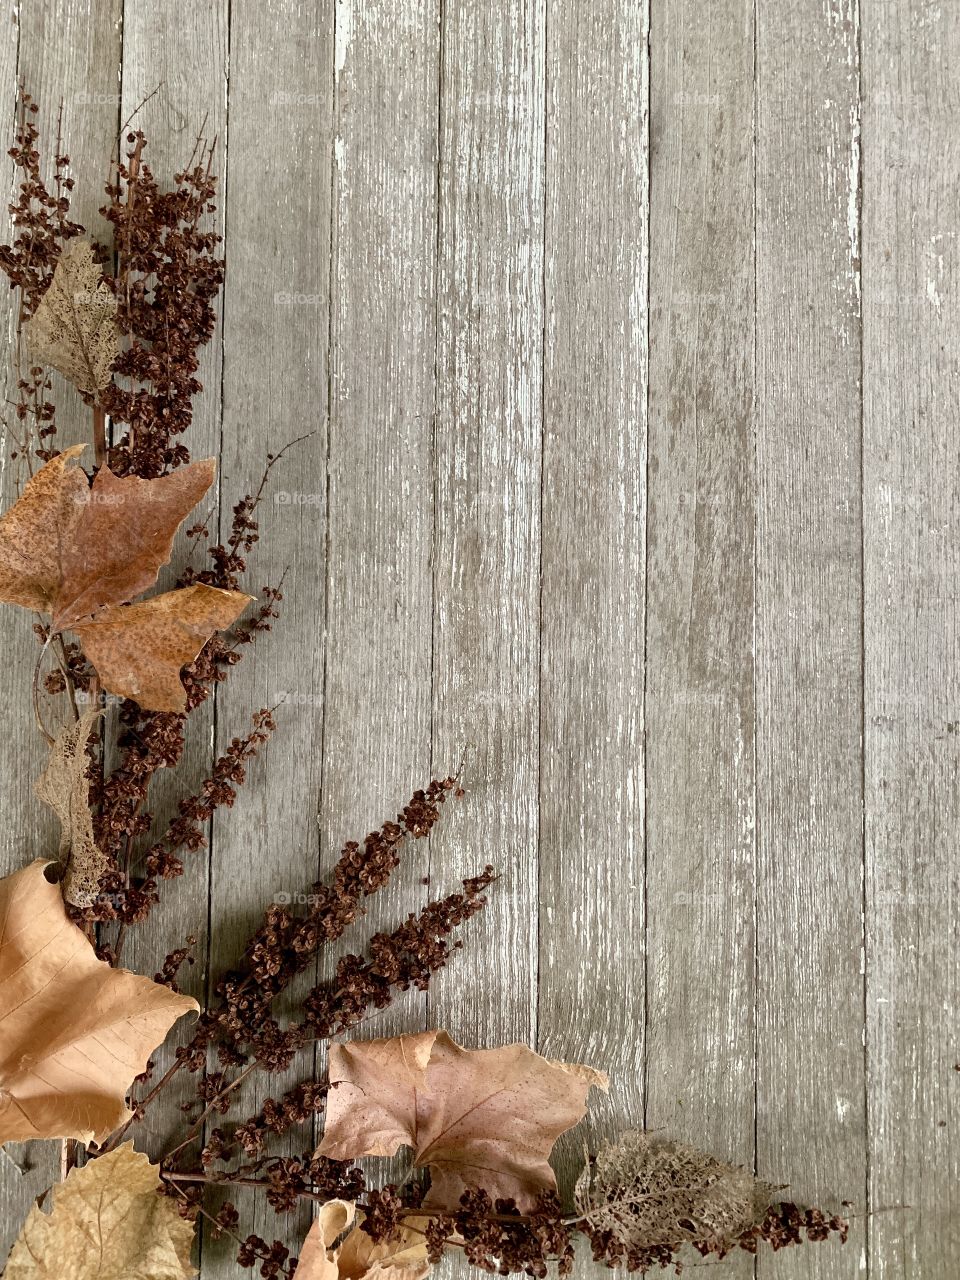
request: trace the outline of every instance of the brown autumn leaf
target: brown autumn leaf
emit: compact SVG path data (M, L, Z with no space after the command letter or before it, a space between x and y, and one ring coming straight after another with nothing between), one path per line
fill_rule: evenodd
M50 284L25 330L32 355L38 360L54 367L72 382L80 392L93 396L111 382L111 367L119 352L119 331L116 320L116 298L104 282L91 243L81 238L74 238L68 242L61 253Z
M234 621L251 598L241 593L194 587L170 592L126 610L116 608L153 585L163 564L169 560L177 528L211 485L216 465L212 459L192 463L160 478L118 477L103 465L90 486L83 470L70 464L84 448L76 445L45 465L26 485L22 496L0 520L0 600L50 614L52 631L75 630L108 691L134 698L148 710L182 710L185 700L178 673L181 666L193 659L213 632Z
M583 1117L590 1084L604 1080L553 1064L520 1043L490 1050L466 1050L455 1043L445 1032L433 1032L331 1046L329 1067L330 1091L325 1129L317 1154L344 1161L366 1155L393 1155L402 1144L413 1148L415 1166L430 1168L431 1184L424 1206L454 1208L465 1190L480 1187L495 1198L514 1198L522 1210L532 1206L540 1192L557 1186L548 1158L556 1139Z
M723 1162L697 1148L653 1133L634 1129L603 1145L593 1161L588 1161L575 1186L576 1208L593 1233L610 1234L629 1253L662 1246L674 1248L685 1242L726 1242L731 1246L746 1230L762 1221L778 1188L757 1179L749 1171Z
M45 879L45 861L39 860L0 881L0 1143L41 1138L76 1138L83 1142L101 1141L129 1117L124 1095L175 1021L187 1012L199 1010L196 1001L137 974L114 968L97 958L88 938L68 919L59 886Z
M184 711L186 697L179 670L195 659L212 633L230 627L252 598L242 593L197 584L134 604L104 608L90 620L73 626L86 654L99 673L104 687L149 709L160 711Z
M410 1227L402 1227L388 1240L376 1244L362 1229L362 1216L337 1249L333 1247L337 1239L355 1222L355 1205L341 1200L332 1200L322 1206L303 1244L294 1280L423 1280L430 1270L423 1227L427 1219L413 1218Z
M66 869L63 884L63 895L68 902L79 907L89 906L97 896L101 877L113 865L96 843L89 801L88 758L86 750L92 731L101 714L97 707L86 710L77 722L63 729L52 746L46 768L35 784L35 791L39 799L53 809L61 824L60 859Z
M159 1169L128 1143L71 1171L64 1182L53 1187L51 1212L44 1212L37 1204L32 1207L7 1262L3 1280L134 1280L189 1280L197 1274L190 1260L195 1227L181 1217L175 1200L159 1194Z

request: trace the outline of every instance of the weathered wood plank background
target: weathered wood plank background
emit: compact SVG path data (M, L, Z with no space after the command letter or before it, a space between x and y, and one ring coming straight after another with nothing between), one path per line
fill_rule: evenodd
M953 1280L960 1272L960 950L958 859L960 736L960 270L960 8L918 0L341 0L308 6L300 0L21 0L0 42L0 92L9 134L18 76L40 100L48 139L62 96L67 147L82 177L104 171L120 120L162 81L141 115L159 171L186 158L202 119L218 137L228 269L219 334L206 352L193 451L220 455L222 511L257 480L266 450L311 431L278 481L252 586L288 573L286 609L273 637L221 689L185 764L196 777L254 708L279 699L281 731L235 809L214 825L210 861L196 860L127 957L150 972L175 937L198 932L207 964L192 977L199 992L231 958L265 899L307 885L346 839L379 824L420 782L465 760L468 796L370 916L392 922L436 888L491 860L503 871L488 912L428 998L410 996L381 1021L390 1030L440 1024L470 1045L521 1038L550 1056L587 1060L612 1072L614 1089L589 1126L594 1134L641 1122L704 1144L829 1207L852 1202L851 1242L714 1265L715 1275L783 1280ZM0 801L4 871L47 847L50 831L30 793L41 759L22 677L32 642L22 616L2 618ZM51 1172L50 1152L19 1148L0 1160L0 1199L7 1242ZM230 1249L203 1242L204 1280L236 1275ZM95 226L98 189L80 182L75 208ZM272 1239L278 1220L262 1206L249 1225ZM561 1146L561 1179L569 1178L580 1139Z

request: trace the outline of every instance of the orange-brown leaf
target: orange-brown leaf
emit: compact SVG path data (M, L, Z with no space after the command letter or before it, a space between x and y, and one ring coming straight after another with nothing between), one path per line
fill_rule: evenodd
M329 1072L331 1084L325 1130L318 1154L344 1161L364 1155L393 1155L401 1144L413 1147L416 1167L429 1166L432 1183L424 1206L455 1209L464 1190L480 1187L495 1199L513 1197L521 1208L531 1207L540 1191L557 1187L548 1159L556 1138L583 1118L590 1084L606 1082L599 1074L557 1066L520 1043L491 1050L465 1050L443 1032L428 1033L331 1046Z
M107 691L132 699L145 709L160 711L183 711L186 705L185 692L179 675L182 667L193 661L212 634L231 625L253 598L242 593L199 584L159 595L141 603L104 608L88 621L76 624L73 628Z
M70 464L84 449L76 445L46 464L26 485L23 495L0 520L0 600L51 614L53 629L60 632L107 605L124 603L153 585L163 564L170 558L175 531L211 485L216 465L212 459L195 462L157 479L115 476L106 466L100 468L91 487L82 469Z
M59 887L45 879L43 861L37 861L0 881L0 1143L41 1138L76 1138L84 1142L103 1139L129 1116L124 1097L135 1076L143 1071L150 1056L179 1016L198 1008L195 1001L149 979L99 961L87 937L68 919Z

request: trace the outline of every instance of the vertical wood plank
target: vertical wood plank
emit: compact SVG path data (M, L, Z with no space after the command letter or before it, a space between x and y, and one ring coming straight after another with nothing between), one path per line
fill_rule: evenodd
M591 1137L642 1123L644 987L643 701L647 286L647 6L604 0L599 4L550 4L547 23L546 260L540 730L541 738L539 1051L547 1057L591 1063L611 1074L611 1096L591 1095ZM582 1165L582 1132L563 1143L562 1184Z
M126 131L142 128L148 141L143 156L163 190L173 186L173 175L188 164L198 133L218 143L213 165L219 177L215 227L222 233L225 219L227 157L225 96L228 10L226 1L187 9L173 1L145 6L126 5L123 22L123 62L119 124L131 119L120 145L127 151ZM147 922L127 931L122 962L136 971L153 975L166 954L196 936L197 965L181 970L182 988L203 1002L206 976L209 860L206 850L186 858L182 877L165 883L161 900ZM213 756L214 705L212 699L192 715L186 726L186 745L181 762L172 774L158 773L151 790L149 806L158 835L166 828L179 800L194 791L209 772ZM221 424L221 353L219 326L214 339L201 350L198 378L204 388L194 400L194 419L184 439L194 459L219 455ZM195 1097L196 1078L184 1073L169 1086L152 1109L143 1142L152 1155L163 1151L183 1125L181 1105ZM193 1029L188 1020L177 1026L164 1047L154 1055L156 1079L170 1066L176 1045L191 1037ZM181 537L175 547L171 568L161 572L161 584L172 584L183 562L185 542ZM202 520L217 503L220 478L196 514ZM218 322L222 315L222 301L217 304ZM215 513L210 532L218 528Z
M337 6L334 229L331 287L331 417L329 471L330 508L323 795L321 833L324 862L331 865L344 841L376 828L429 779L433 501L432 454L436 328L436 168L439 47L438 10L434 0L369 3L364 0L340 0ZM425 901L426 847L416 844L348 943L351 951L376 929L393 927ZM423 1024L425 998L411 991L368 1034L382 1034Z
M960 824L960 523L957 416L960 287L956 201L960 159L958 61L960 54L960 14L953 5L905 7L874 0L864 6L864 473L866 624L867 1004L871 1173L870 1276L880 1280L920 1276L943 1280L960 1273L960 1056L957 1030L960 1011L960 887L957 831Z
M862 652L859 221L859 87L858 12L855 0L830 1L814 14L804 4L760 4L757 35L757 461L758 483L757 592L758 976L757 1161L759 1173L790 1184L791 1197L833 1208L846 1198L862 1213L866 1170L864 1099L862 932ZM861 1274L864 1220L853 1219L850 1242L759 1257L759 1276L853 1278Z
M57 115L63 101L63 138L77 185L71 200L72 216L97 236L104 229L99 214L109 154L116 135L120 0L74 0L64 5L24 4L7 24L0 50L0 100L3 104L0 220L5 240L12 232L7 207L14 195L14 175L6 151L13 143L17 76L41 108L37 119L44 162L51 160L55 149ZM0 812L12 819L5 823L0 848L0 876L10 873L34 858L56 849L55 823L33 795L33 785L47 758L43 740L35 727L30 691L37 646L31 628L34 618L20 609L4 605L0 614L0 644L4 658L0 668L0 704L3 708L3 731L0 735ZM35 1197L60 1175L58 1143L9 1144L0 1155L0 1258L5 1257ZM91 439L90 417L74 391L57 375L55 398L61 443ZM4 278L0 292L0 330L10 339L4 359L2 385L8 398L15 397L12 342L14 331L13 300ZM5 510L17 497L19 467L8 459L12 444L4 431L1 454L0 508Z
M544 6L541 0L511 0L493 7L472 0L443 10L440 157L439 326L437 344L436 502L433 721L433 770L448 770L466 753L466 797L452 811L433 840L435 880L447 883L492 862L501 874L466 949L435 984L429 1000L430 1020L469 1046L536 1040L539 733L539 608L543 299Z
M261 538L251 556L247 587L253 593L284 578L284 600L271 633L259 639L217 694L216 751L223 752L232 737L245 732L255 709L276 706L277 731L231 810L218 813L213 827L210 982L234 962L269 901L307 891L318 874L317 822L322 761L329 295L330 190L333 41L333 12L307 11L295 0L234 0L231 7L227 213L227 275L224 296L223 379L222 522L226 527L233 503L258 487L268 454L309 432L275 467L258 514ZM280 1217L254 1193L237 1194L243 1234L255 1231L269 1240L281 1239L297 1254L310 1219L306 1209ZM242 1115L256 1114L267 1096L277 1096L309 1071L309 1057L283 1075L254 1076L242 1094ZM203 1280L237 1275L235 1243L204 1239ZM296 1130L275 1150L299 1153L311 1149L311 1133Z
M651 188L648 613L647 620L647 1123L741 1164L754 1159L754 954L755 830L753 618L755 472L752 409L754 390L753 102L753 3L734 0L708 6L674 0L661 6L651 30ZM722 1275L751 1276L752 1261L742 1254L720 1264Z

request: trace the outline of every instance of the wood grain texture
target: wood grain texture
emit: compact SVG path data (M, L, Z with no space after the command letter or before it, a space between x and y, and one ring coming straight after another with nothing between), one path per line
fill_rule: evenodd
M469 1046L536 1040L540 530L543 315L544 9L542 0L510 0L494 8L479 4L444 7L441 34L441 109L439 163L439 242L433 652L433 770L448 771L464 756L466 796L432 839L434 882L447 884L492 862L500 875L468 948L435 983L429 998L430 1020Z
M215 819L211 887L211 983L238 956L269 902L308 891L319 874L318 830L324 723L323 703L327 449L331 123L333 79L333 13L307 13L293 0L232 1L226 200L229 255L224 298L223 373L222 525L227 526L233 503L258 487L268 455L306 434L273 468L258 516L262 536L250 559L246 585L253 592L284 579L284 599L273 631L257 641L217 695L216 748L219 753L248 728L252 711L274 706L278 730L233 807ZM272 1240L281 1237L295 1252L310 1222L308 1209L282 1218L250 1192L239 1201L246 1228ZM281 1076L255 1077L243 1091L243 1116L256 1115L266 1096L276 1096L311 1072L310 1056ZM234 1277L237 1273L235 1242L204 1240L203 1277ZM277 1148L292 1155L311 1148L310 1131L290 1134ZM314 979L311 972L297 988L301 993Z
M646 387L647 159L646 13L643 6L608 0L601 4L549 5L546 56L544 451L543 463L540 691L540 783L538 1051L550 1058L586 1062L607 1071L614 1083L610 1097L593 1095L589 1135L594 1141L642 1118L644 986L643 779L643 704ZM584 1134L578 1130L560 1148L563 1184L580 1171Z
M707 1148L722 1158L752 1166L754 1158L755 818L753 625L754 611L754 478L753 5L739 0L708 6L682 1L661 6L651 31L651 157L650 342L646 664L647 854L647 1124ZM722 1275L752 1276L752 1260L742 1256L719 1264Z
M908 8L873 0L864 7L864 286L865 724L866 740L868 1101L870 1146L870 1276L878 1280L960 1274L960 1058L957 1029L960 1006L960 879L957 830L960 823L960 482L957 418L960 271L957 254L956 196L960 161L960 93L955 72L960 46L960 12L948 5Z
M757 1162L760 1175L790 1184L790 1195L831 1209L847 1198L862 1215L866 1172L864 1105L862 929L863 870L861 733L862 729L859 224L859 77L856 5L842 2L812 13L808 5L759 5L757 35L757 607L756 630L758 847L757 967L758 979ZM855 1278L862 1274L863 1216L853 1219L850 1243L759 1258L758 1276Z
M436 310L438 12L433 2L371 5L340 0L337 11L331 306L331 387L325 743L321 826L326 862L331 864L342 843L377 827L429 780L433 505L432 468ZM362 932L393 927L426 901L427 847L409 846L402 870L372 904ZM386 1022L395 1027L424 1019L425 999L411 993Z
M71 172L80 179L72 198L73 215L96 230L103 223L96 212L104 200L99 175L107 176L107 159L116 136L117 90L120 51L118 31L120 0L77 0L54 9L42 4L23 4L17 22L11 18L0 42L0 94L5 114L0 212L5 242L11 230L7 206L14 197L14 173L6 152L12 142L18 77L41 108L36 118L45 157L53 155L62 98L64 138L70 138ZM35 729L29 682L38 651L31 627L35 617L20 609L4 607L0 630L4 656L0 668L0 706L4 707L0 740L0 812L7 816L0 845L0 874L6 874L43 853L57 854L56 823L33 796L33 783L43 767L46 755L42 738ZM37 1143L8 1145L0 1156L0 1257L4 1257L34 1199L59 1173L59 1144ZM89 437L89 414L71 387L55 374L57 417L65 443ZM27 475L23 462L10 461L11 437L4 427L0 492L3 509L14 500ZM14 318L5 278L0 289L0 329L12 339ZM2 388L6 398L15 398L15 377L10 359L4 360ZM49 164L43 165L46 178L52 174ZM4 419L13 406L4 405Z
M102 230L96 210L119 120L163 82L140 114L155 171L167 182L204 124L216 136L228 267L221 327L205 351L191 452L221 459L213 527L259 482L267 453L308 432L270 479L249 588L286 579L282 617L192 723L185 764L155 795L159 823L261 706L277 705L278 734L237 799L148 926L131 932L125 961L150 974L188 932L201 938L190 989L209 990L276 895L296 895L429 778L464 765L466 790L343 950L492 861L502 876L430 997L408 994L369 1033L442 1025L469 1046L518 1040L610 1070L614 1091L596 1104L591 1137L643 1120L789 1184L796 1199L854 1206L850 1243L724 1260L712 1274L773 1280L953 1280L960 1268L958 820L960 720L957 190L960 18L950 5L891 1L575 0L367 0L120 4L120 0L25 0L0 49L0 96L9 125L18 73L42 103L41 128L50 146L61 94L79 220ZM0 873L17 867L55 838L31 793L43 756L23 676L36 656L28 618L12 608L0 616L0 810L5 814ZM0 1154L0 1246L57 1169L59 1151L32 1146ZM241 1191L242 1229L299 1246L310 1214L282 1217ZM202 1280L237 1275L234 1244L203 1239ZM142 1141L159 1150L189 1090L170 1090ZM87 412L58 379L65 438L88 434ZM248 1089L244 1115L310 1066ZM569 1185L580 1135L560 1147L561 1183ZM13 173L1 158L2 230ZM15 497L15 470L2 470L3 506Z

